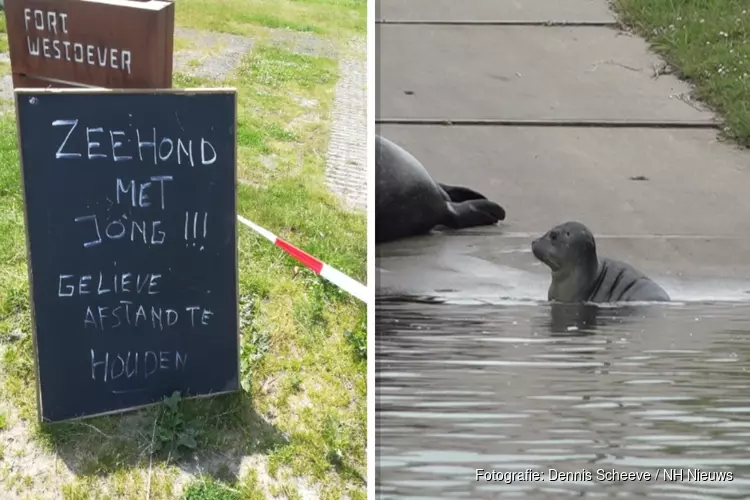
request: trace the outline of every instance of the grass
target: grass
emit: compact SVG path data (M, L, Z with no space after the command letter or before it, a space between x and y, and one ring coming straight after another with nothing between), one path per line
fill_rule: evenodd
M0 18L0 52L6 52L9 50L6 29L5 17L3 14Z
M181 26L240 35L258 35L260 27L305 32L336 38L343 38L355 35L365 36L366 30L366 0L254 0L250 2L243 0L179 0L176 10L176 23Z
M716 110L725 119L725 134L742 145L750 147L750 43L750 4L744 0L616 0L615 5L623 22L632 27L649 41L652 45L682 77L695 85L695 95Z
M185 500L299 498L312 491L321 499L366 498L366 306L297 264L292 258L241 225L239 238L242 392L233 395L197 400L184 400L176 393L157 406L120 415L46 426L37 425L23 216L14 115L0 115L0 391L0 490L22 498L107 499L142 497ZM366 224L364 215L343 210L324 185L323 176L335 82L339 78L336 60L299 54L258 43L226 80L216 82L175 73L174 87L231 86L238 88L238 212L360 281L366 282ZM357 32L355 20L359 2L311 1L260 3L181 0L177 6L178 20L199 19L204 29L233 17L229 30L240 27L240 19L268 25L258 13L273 12L277 19L304 21L326 37ZM242 5L249 14L233 18Z

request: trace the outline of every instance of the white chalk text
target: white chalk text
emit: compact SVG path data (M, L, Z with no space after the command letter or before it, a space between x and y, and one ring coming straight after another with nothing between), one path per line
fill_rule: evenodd
M140 162L153 162L154 165L174 161L179 165L187 164L194 167L198 161L202 165L213 165L217 159L217 153L211 142L202 137L195 139L163 137L158 134L155 126L145 130L137 129L133 132L121 130L106 130L102 127L79 127L79 119L57 119L52 122L52 127L69 127L67 133L55 152L56 159L78 159L99 160L111 158L115 162L135 160L136 156ZM74 134L84 134L86 147L85 151L76 150L70 141Z
M140 294L155 295L160 293L160 282L163 274L156 273L134 274L129 272L125 273L114 273L110 274L99 272L98 276L89 274L83 275L73 275L59 274L58 297L70 297L88 295L125 294Z
M157 182L160 186L158 197L160 197L159 204L161 210L165 210L165 195L164 182L173 180L173 176L151 176L148 181L136 183L136 180L124 181L119 178L116 181L116 196L117 204L120 204L129 198L132 207L148 208L152 205L150 198L154 194L148 194L156 187L152 185Z
M90 248L101 244L106 240L122 240L142 243L148 245L163 245L167 234L161 229L162 221L158 220L130 220L127 215L100 223L97 215L91 214L84 216L77 217L73 220L77 223L86 223L90 229L91 239L83 243L84 248Z
M158 372L173 371L185 371L188 359L188 354L177 351L150 351L136 352L132 351L122 352L97 352L92 348L90 352L91 370L91 379L106 382L122 378L129 379L147 379Z
M188 327L192 328L209 325L209 321L214 314L211 310L197 306L189 306L182 308L168 308L138 304L125 300L120 300L117 306L87 306L84 315L84 329L92 328L101 331L117 329L126 326L135 328L144 327L162 331L167 327L173 327L178 326L182 328Z

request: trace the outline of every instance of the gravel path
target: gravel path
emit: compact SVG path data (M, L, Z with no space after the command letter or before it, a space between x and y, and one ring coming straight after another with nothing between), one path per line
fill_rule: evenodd
M244 36L204 31L189 28L175 27L175 37L188 40L197 48L176 51L173 58L174 72L180 72L192 76L215 80L221 80L229 76L239 63L242 57L251 51L256 42L253 38ZM299 54L324 57L338 58L337 44L308 33L299 33L282 30L269 30L267 39L262 40L271 45L285 48Z
M367 87L366 42L360 38L350 41L350 49L339 59L339 69L340 77L336 87L331 134L327 155L326 180L330 190L340 197L350 208L366 211L367 201L367 156L366 152L367 126Z

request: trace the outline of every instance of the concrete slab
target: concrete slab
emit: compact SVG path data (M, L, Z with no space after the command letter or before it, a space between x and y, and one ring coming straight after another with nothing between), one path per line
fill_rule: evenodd
M627 235L704 235L708 237L750 235L750 196L746 193L750 180L750 154L718 141L714 131L698 130L504 127L379 126L379 133L405 147L420 160L436 180L473 187L502 204L508 212L507 230L540 232L565 219L581 219L598 232ZM629 180L638 176L646 176L646 181Z
M648 51L644 41L609 28L456 26L399 26L379 25L378 118L493 119L571 119L704 120L713 118L710 112L696 109L695 104L685 102L689 97L690 87L669 74L654 78L654 68L660 60Z
M614 17L605 0L558 0L554 1L544 0L379 0L376 5L376 19L432 21L465 21L469 20L490 21L537 21L602 22L614 21Z
M750 176L750 154L717 141L714 131L700 130L592 129L513 127L478 127L380 126L378 132L405 147L420 159L436 180L473 187L507 208L507 220L498 226L467 230L378 246L378 266L391 273L382 273L380 286L408 290L437 290L468 286L476 290L485 285L476 280L485 274L492 277L488 287L501 281L512 288L514 297L538 296L539 285L529 292L518 291L533 281L528 276L541 276L546 287L547 273L528 252L531 239L564 220L581 220L594 231L602 253L628 261L649 273L683 280L734 279L750 280L750 198L746 195ZM649 180L630 180L641 175Z

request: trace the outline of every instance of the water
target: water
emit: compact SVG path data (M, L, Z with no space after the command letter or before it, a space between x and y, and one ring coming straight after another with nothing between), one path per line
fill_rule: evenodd
M378 301L376 319L377 498L388 499L563 498L573 496L589 498L749 498L750 481L750 302L686 302L630 308L556 307L537 301L461 301L444 298L443 302ZM651 473L651 480L616 482L598 479L596 471L613 472L639 471ZM476 480L477 468L500 473L519 471L523 475L512 482ZM591 480L568 481L550 480L549 471L591 472ZM699 468L703 473L732 472L732 479L691 480ZM682 471L683 478L664 479L664 469ZM529 481L532 471L543 474L543 481Z

